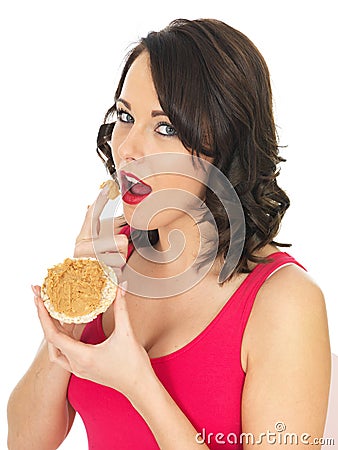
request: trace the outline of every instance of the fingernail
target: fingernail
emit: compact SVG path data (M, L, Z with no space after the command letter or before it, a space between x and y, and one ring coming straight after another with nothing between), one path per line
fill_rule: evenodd
M36 288L32 285L31 284L31 288L34 294L36 295L37 293Z
M121 286L121 292L122 296L126 296L125 295L127 288L128 283L126 279L125 281L122 282L120 286Z

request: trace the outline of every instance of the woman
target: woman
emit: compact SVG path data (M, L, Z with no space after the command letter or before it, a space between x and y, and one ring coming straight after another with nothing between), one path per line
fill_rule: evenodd
M323 293L299 262L278 247L285 246L274 241L290 201L276 181L279 157L272 111L272 100L268 69L258 50L242 33L217 20L176 20L159 33L151 32L129 54L116 92L114 105L108 112L98 138L99 155L121 187L124 215L113 221L99 219L108 198L104 189L89 209L75 247L75 256L95 256L117 269L121 283L116 299L109 310L84 328L63 326L49 318L40 297L40 286L34 286L35 300L46 338L31 367L12 393L8 407L10 449L56 449L67 436L77 410L85 422L90 449L189 449L247 448L258 443L264 449L270 444L288 446L282 439L286 433L295 433L300 447L322 436L325 423L330 377L330 350Z

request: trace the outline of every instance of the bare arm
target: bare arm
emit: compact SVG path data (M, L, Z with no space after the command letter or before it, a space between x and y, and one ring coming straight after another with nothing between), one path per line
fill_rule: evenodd
M140 390L138 399L134 398L131 402L135 408L147 423L153 434L159 447L164 450L175 450L179 449L194 450L207 450L209 447L198 439L198 432L157 378L152 377L147 384L145 382Z
M72 425L75 414L66 397L70 373L50 361L46 342L44 340L31 366L12 392L8 404L8 450L49 450L56 449L63 441Z
M67 397L67 389L70 376L70 372L64 369L54 362L51 362L47 343L44 340L31 366L12 392L8 404L8 442L9 450L52 450L58 448L67 435L73 423L75 412L68 402ZM91 256L96 257L95 251L93 251L94 243L92 239L92 224L96 241L107 240L108 249L114 233L118 233L119 229L124 221L123 217L100 220L100 215L109 198L101 191L97 199L87 210L86 216L80 233L77 239L74 253L74 257ZM62 331L78 340L84 327L83 325L71 326L64 325ZM108 257L113 258L114 256L111 252ZM105 255L101 255L102 261ZM114 267L118 271L119 267Z
M111 335L102 344L92 345L78 342L70 338L56 328L43 303L42 299L38 299L38 311L41 324L48 342L60 350L55 356L55 361L61 367L77 376L117 390L128 398L150 427L160 448L164 450L175 450L179 448L189 450L209 448L196 440L197 432L192 424L166 390L154 372L147 353L143 347L139 344L134 334L130 321L123 291L124 285L118 287L117 294L112 306L113 307L115 327Z
M267 436L263 436L259 447L263 450L270 447L273 439L279 439L273 444L273 448L294 449L295 443L290 442L291 436L286 438L287 433L295 433L292 439L298 439L297 449L308 448L315 438L322 437L326 418L330 380L330 369L331 357L324 297L320 289L306 273L293 265L280 270L268 280L256 300L250 325L251 329L248 345L248 366L242 401L242 432L251 433L258 439L261 433L273 432L276 436L270 436L270 444L267 440ZM243 447L247 449L258 447L249 442ZM284 439L289 439L285 445Z

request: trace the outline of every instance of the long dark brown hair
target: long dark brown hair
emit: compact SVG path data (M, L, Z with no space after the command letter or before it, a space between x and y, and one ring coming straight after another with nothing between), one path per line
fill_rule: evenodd
M226 176L236 191L244 210L246 228L245 241L241 257L236 267L227 280L237 273L250 273L248 262L265 263L270 259L254 256L255 252L269 243L288 248L291 244L278 243L274 239L278 233L282 219L290 203L288 196L278 185L276 179L279 174L278 164L286 160L279 155L278 137L273 115L271 86L269 72L263 57L255 46L245 35L221 21L210 19L191 20L177 19L160 32L151 32L136 45L128 54L115 95L115 100L119 98L126 75L133 62L144 50L149 53L152 76L161 107L170 120L184 146L198 156L202 154L212 156L214 165ZM219 232L219 243L217 256L226 257L230 241L229 220L222 204L213 192L207 187L205 203L214 217ZM112 176L116 180L116 171L109 144L114 124L109 122L116 110L115 103L107 112L98 136L98 153ZM157 230L143 231L137 230L133 237L143 238L145 232L152 245L159 239Z

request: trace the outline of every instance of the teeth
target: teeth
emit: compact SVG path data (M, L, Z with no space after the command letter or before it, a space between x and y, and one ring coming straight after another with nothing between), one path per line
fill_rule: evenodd
M129 182L133 183L134 184L138 183L139 181L136 179L130 176L126 175L125 176Z

